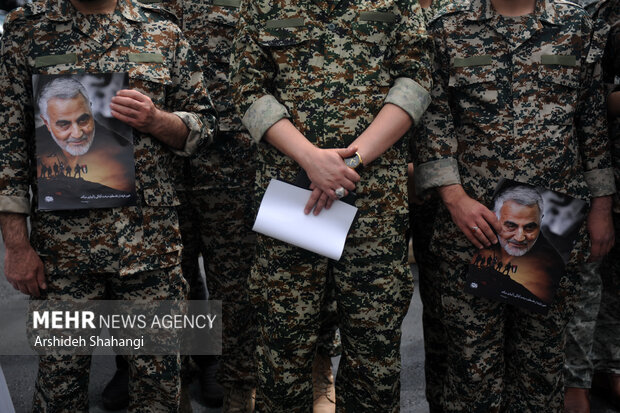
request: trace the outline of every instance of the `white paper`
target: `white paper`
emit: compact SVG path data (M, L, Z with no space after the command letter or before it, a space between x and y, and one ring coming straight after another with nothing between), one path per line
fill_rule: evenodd
M328 210L323 209L319 215L304 214L304 208L310 196L311 191L280 181L272 179L263 197L253 229L257 232L327 257L339 261L345 244L346 238L358 208L341 201L335 201Z

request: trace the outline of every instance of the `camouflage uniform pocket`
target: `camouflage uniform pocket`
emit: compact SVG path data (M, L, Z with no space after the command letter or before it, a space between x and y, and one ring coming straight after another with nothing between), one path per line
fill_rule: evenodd
M477 123L482 119L492 119L498 117L498 97L499 89L494 67L489 65L462 66L458 67L455 65L452 69L449 80L449 86L454 98L454 105L461 114L459 118L466 121L471 120Z
M565 125L571 125L574 119L576 104L578 100L579 78L578 70L574 67L555 64L547 65L542 64L540 68L539 73L540 91L539 96L540 122L544 124Z
M159 107L165 107L166 86L170 86L172 82L168 67L165 64L165 62L154 62L133 63L128 67L129 79L129 87L139 91L150 97L154 104Z
M386 52L391 39L391 23L377 20L362 20L352 23L352 35L357 41L350 43L350 49L345 52L350 56L352 67L358 68L354 74L354 85L373 85L382 86L389 85L391 80L388 71L384 69L384 62L386 58ZM359 68L365 68L365 70L359 70Z
M277 72L276 83L289 85L297 83L301 84L306 76L304 74L305 71L311 70L312 66L309 61L313 56L307 45L309 38L308 29L303 26L299 26L283 27L282 25L293 24L300 24L294 19L285 19L281 20L273 20L266 23L274 22L275 27L269 27L259 32L258 42L261 46L271 57L271 59L277 67Z

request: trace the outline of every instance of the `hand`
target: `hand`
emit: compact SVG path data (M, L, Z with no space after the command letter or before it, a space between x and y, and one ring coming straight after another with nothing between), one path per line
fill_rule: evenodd
M311 184L310 188L312 191L311 195L304 209L304 213L307 215L312 211L315 216L319 215L322 209L328 209L333 205L334 199L330 198L327 194L318 188L315 184ZM345 197L349 192L345 190Z
M45 290L47 287L45 279L43 263L38 255L30 245L16 248L7 248L5 258L5 270L6 278L13 287L23 293L36 297L40 296L40 290Z
M156 125L159 111L149 97L135 90L128 89L124 89L117 92L117 95L112 98L110 106L112 115L117 119L144 133L151 133L151 128Z
M612 212L612 197L600 197L592 199L592 206L587 217L587 227L591 241L591 254L588 261L593 262L601 260L611 249L615 240Z
M316 216L324 208L329 209L334 201L338 199L334 189L341 187L345 188L345 197L348 192L355 190L355 185L360 179L359 175L352 169L346 166L344 162L344 158L353 156L357 150L356 146L351 148L327 149L315 148L309 159L305 164L305 169L312 183L311 188L313 191L305 207L304 211L307 215L313 208L318 207L315 211Z
M502 230L495 214L483 205L466 194L461 185L450 185L439 188L439 193L444 203L448 209L454 222L465 235L471 243L480 249L498 243L497 237L492 229L493 227L497 233Z

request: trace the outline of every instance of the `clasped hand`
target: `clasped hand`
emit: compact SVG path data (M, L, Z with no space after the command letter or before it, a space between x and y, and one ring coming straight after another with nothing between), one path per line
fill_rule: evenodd
M356 147L345 148L323 149L318 148L312 153L305 169L308 176L312 183L310 187L312 191L311 195L304 209L304 213L309 214L312 210L314 215L318 215L324 208L329 209L334 201L338 199L335 190L341 187L345 189L345 197L348 191L354 191L356 182L359 182L360 178L356 171L346 166L344 159L352 156L358 151Z

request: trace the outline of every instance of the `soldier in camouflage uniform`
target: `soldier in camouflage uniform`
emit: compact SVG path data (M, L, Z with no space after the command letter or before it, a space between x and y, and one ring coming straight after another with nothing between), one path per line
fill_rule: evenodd
M254 192L246 190L253 187L255 178L256 146L233 108L228 77L230 56L241 0L214 0L210 2L195 0L174 0L161 3L152 1L173 14L195 53L203 60L201 64L209 92L219 114L219 131L213 145L193 159L177 158L175 162L182 173L177 175L176 186L183 204L178 208L184 246L183 257L183 272L190 285L190 299L204 299L202 278L198 266L198 255L202 252L210 298L223 301L223 351L217 376L219 382L226 388L223 412L251 401L255 385L255 370L254 355L257 331L255 317L247 296L247 280L254 255L255 234L251 230L255 214ZM332 288L331 300L326 300L323 312L322 333L319 343L320 354L327 358L339 355L340 342L336 332L337 324ZM203 369L209 369L209 356L193 357ZM203 384L203 396L213 404L213 397Z
M412 276L406 264L407 180L407 144L399 138L420 118L428 104L430 48L418 2L384 0L347 2L287 1L275 3L261 0L244 3L233 55L232 81L235 102L252 137L258 142L257 190L259 199L272 178L293 182L301 166L307 173L314 188L304 212L318 214L336 198L336 192L355 191L359 216L351 229L341 260L333 261L268 237L258 235L257 252L250 279L250 298L256 303L259 323L257 412L308 412L312 405L310 374L320 320L320 309L330 271L334 278L343 351L336 384L337 412L399 411L400 340L401 325L413 292ZM343 157L363 165L358 173L346 166Z
M608 374L616 395L612 400L620 404L620 323L617 313L620 303L620 290L617 276L618 272L612 269L617 266L619 237L618 214L620 209L617 204L614 209L614 221L616 232L616 245L609 255L602 262L586 263L581 270L582 292L579 305L567 328L566 358L565 367L565 412L589 412L589 398L588 391L592 386L593 374L595 370ZM608 96L618 87L620 72L619 48L620 44L620 3L616 0L603 0L598 2L592 1L585 5L594 19L600 19L611 27L603 60L603 74ZM620 174L618 145L620 133L619 122L613 115L610 107L609 134L613 143L613 159L617 187Z
M562 374L565 327L573 311L579 286L576 268L588 255L588 230L583 226L567 267L567 275L561 278L555 299L545 316L463 292L468 265L476 249L498 242L494 232L501 229L494 214L487 207L499 180L504 177L547 188L591 201L588 226L592 242L592 257L598 260L610 247L611 195L615 190L607 142L600 68L605 39L602 31L597 31L585 11L572 3L551 0L508 2L497 0L472 0L449 5L429 24L429 33L435 43L434 85L431 104L423 120L424 131L418 149L421 163L416 170L416 186L419 191L437 187L442 201L434 222L430 249L438 259L432 278L441 287L442 323L446 334L447 368L443 386L443 410L447 412L558 412L562 410L563 390Z
M78 0L50 0L29 4L8 16L1 44L0 84L0 134L3 138L0 143L0 222L6 247L6 277L15 287L24 293L51 299L185 299L187 285L181 274L180 257L182 245L175 207L178 203L170 173L173 152L189 155L212 139L215 133L216 117L193 53L177 27L171 24L158 12L126 0L108 0L90 4ZM117 208L42 212L37 210L36 164L34 150L33 74L107 73L128 72L130 89L119 92L110 105L113 116L133 127L137 205ZM34 411L88 412L89 356L46 356L40 358L34 405ZM179 355L164 356L129 356L131 387L130 411L177 411L179 399ZM25 223L29 213L32 228L29 241ZM32 205L28 195L31 188L34 195Z
M446 356L445 347L446 337L440 317L441 304L438 284L432 277L435 264L434 256L429 249L433 223L439 200L436 194L426 193L424 198L410 197L410 229L413 249L419 276L419 290L423 308L422 314L424 334L425 376L425 391L430 413L442 412L441 403L441 395L443 388L442 380L445 375L446 367ZM428 3L421 1L425 21L427 25L440 10L453 0L434 0ZM420 131L420 126L413 131L410 143L410 154L414 164L418 165L416 145ZM414 177L410 173L410 181L414 182ZM412 185L414 191L416 185Z

